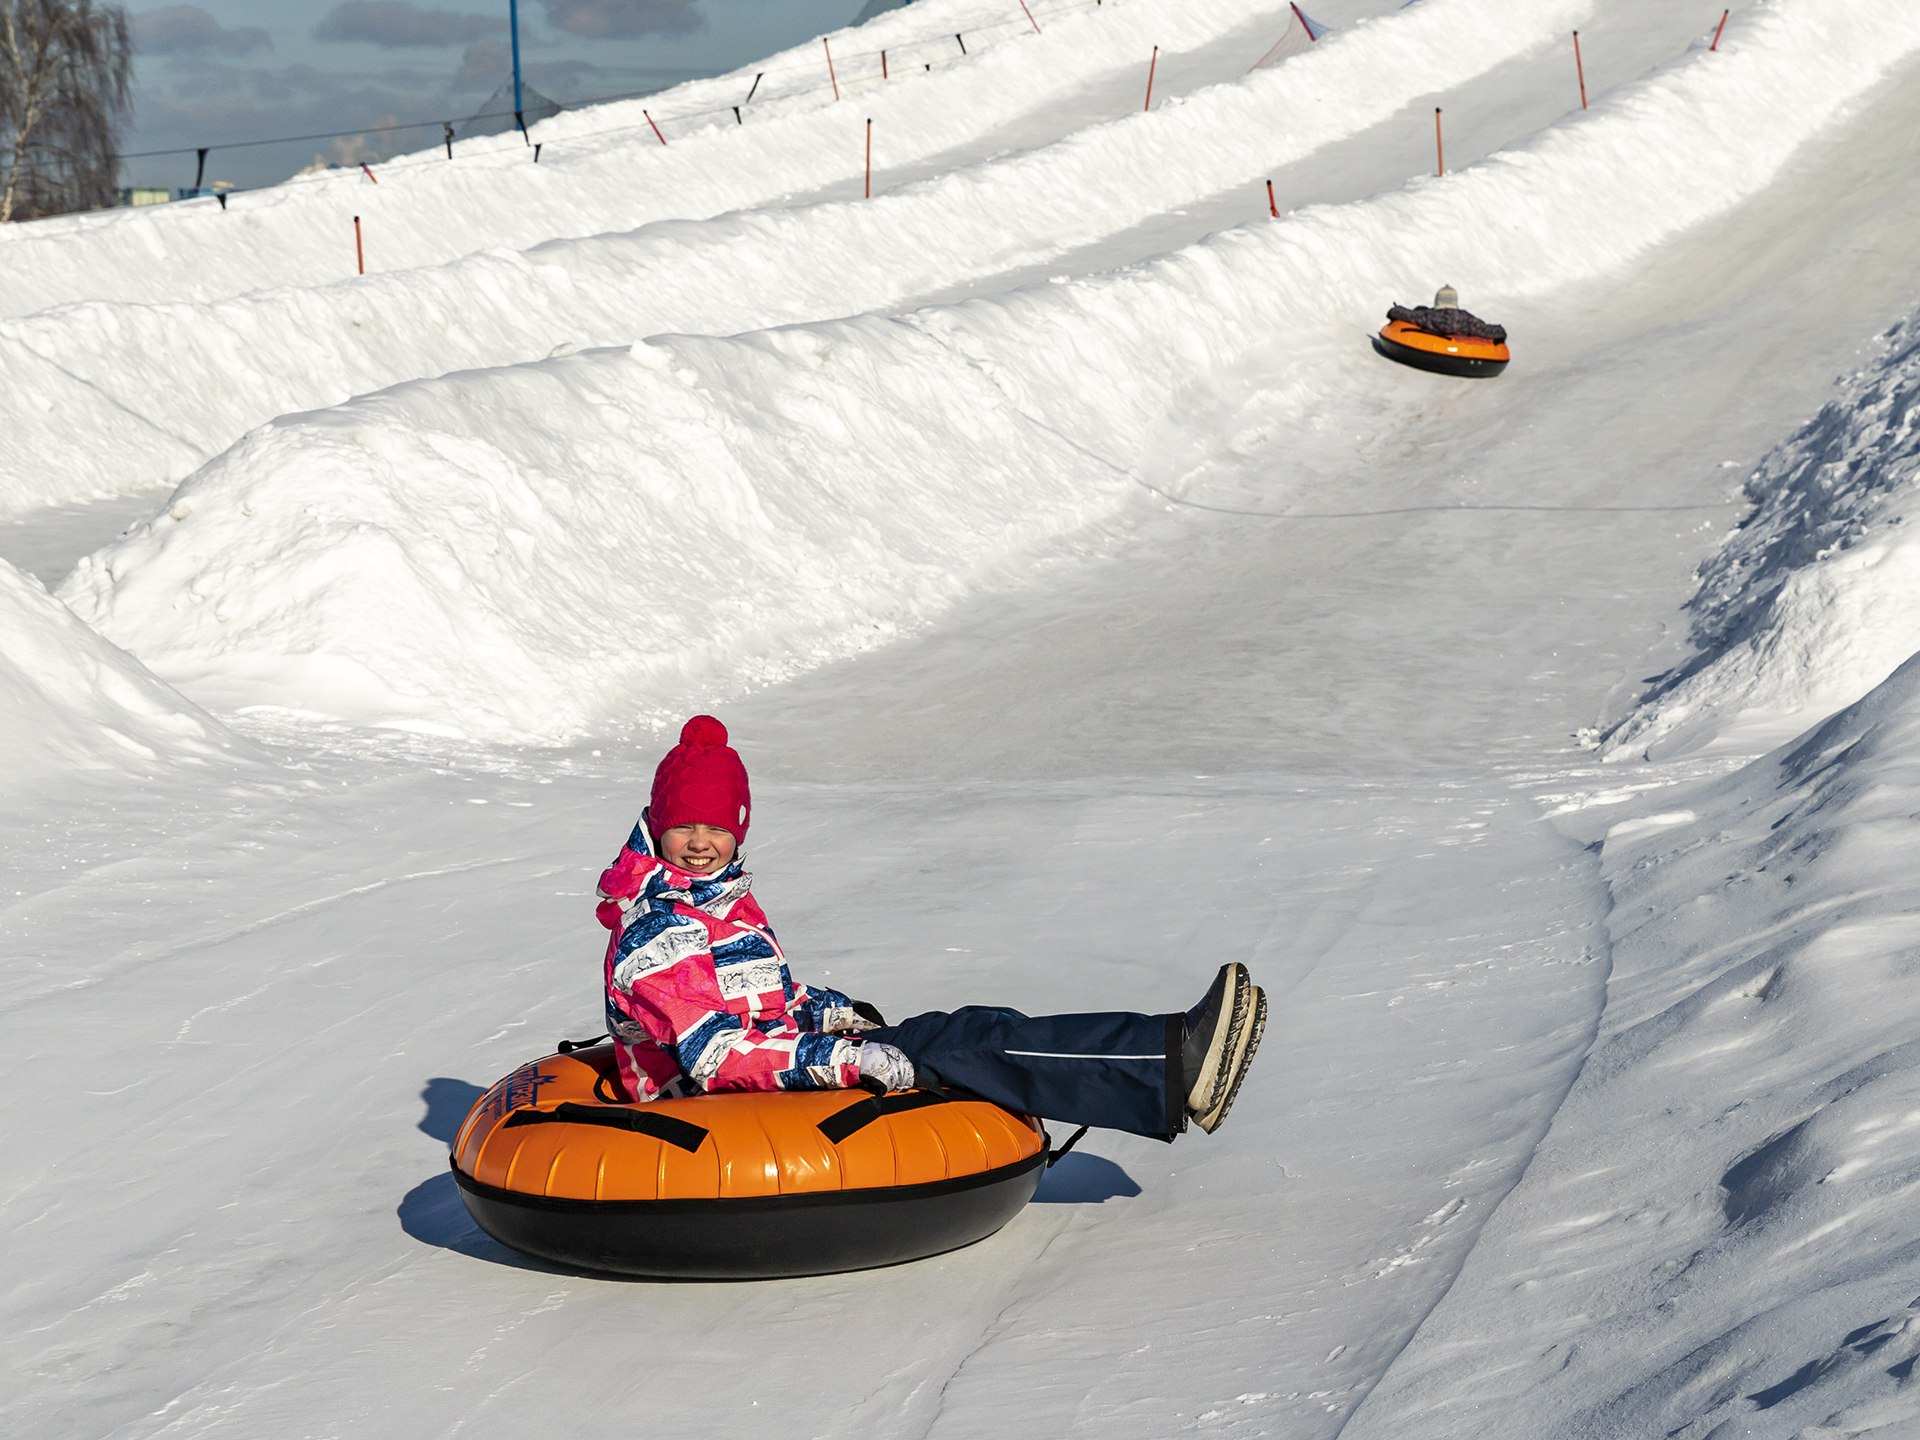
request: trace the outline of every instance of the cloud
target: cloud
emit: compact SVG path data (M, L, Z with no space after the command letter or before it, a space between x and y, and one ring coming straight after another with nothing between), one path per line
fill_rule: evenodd
M131 16L134 46L137 53L157 56L198 55L244 56L258 50L272 50L271 41L266 32L256 27L241 27L228 31L207 11L197 6L178 5Z
M491 40L470 46L463 54L461 67L452 81L453 89L460 90L496 87L511 71L511 55L507 43Z
M610 39L633 37L648 34L688 34L703 28L704 20L693 8L693 0L544 0L548 22L557 29L582 36Z
M508 23L501 17L438 9L420 10L403 0L346 0L323 17L312 32L314 40L365 43L390 48L447 46L463 44L506 31Z

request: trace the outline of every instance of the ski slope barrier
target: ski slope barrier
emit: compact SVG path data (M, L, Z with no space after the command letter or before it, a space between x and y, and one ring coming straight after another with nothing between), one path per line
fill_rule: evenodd
M1906 660L1920 631L1920 459L1920 316L1919 309L1883 336L1888 351L1878 363L1850 379L1817 417L1766 457L1745 488L1756 509L1701 568L1689 635L1699 654L1656 685L1605 741L1605 758L1663 758L1709 748L1757 748L1859 698Z
M0 767L0 793L15 794L43 784L69 784L77 771L143 776L239 754L239 747L222 726L151 675L138 662L88 629L34 580L0 560L0 747L7 757Z
M1355 1439L1479 1440L1486 1435L1827 1437L1913 1434L1920 1425L1920 1387L1910 1382L1920 1349L1920 992L1913 975L1920 939L1920 888L1911 863L1912 816L1920 810L1920 656L1824 725L1667 812L1615 825L1602 852L1612 892L1613 969L1598 1042L1521 1182L1501 1204L1448 1294L1343 1433Z
M1441 276L1497 305L1608 272L1765 185L1791 152L1920 42L1920 12L1859 1L1772 0L1742 14L1714 54L1701 49L1533 140L1461 172L1355 205L1306 209L1126 271L888 319L869 316L724 338L683 337L413 384L257 430L182 486L170 511L76 569L61 593L86 620L210 704L275 704L366 723L404 723L497 738L553 739L820 663L924 621L996 566L1139 496L1145 461L1241 384L1264 387L1262 423L1284 424L1338 403L1339 357L1393 297L1420 294Z
M94 299L140 302L203 301L280 287L306 287L354 276L352 215L364 217L369 267L376 271L419 268L490 250L520 250L553 238L629 230L664 219L702 218L861 179L863 118L875 116L890 165L930 157L1036 112L1108 74L1139 69L1155 43L1171 54L1197 47L1274 8L1273 0L1220 0L1198 7L1167 0L1118 0L1098 6L1037 4L1046 32L1029 34L1017 0L920 0L914 5L830 37L842 52L842 103L834 100L818 38L719 79L691 82L659 95L565 112L532 126L528 138L543 145L538 165L519 133L459 140L451 163L433 130L406 132L419 151L378 163L373 184L357 168L320 172L233 197L224 211L211 198L0 227L0 315L16 316ZM950 34L986 26L1002 39L963 57ZM909 67L881 86L877 51L891 44ZM925 72L915 40L933 42L940 59ZM737 124L730 107L743 104L758 72L767 75ZM661 125L670 143L663 147L643 111Z
M477 255L439 267L201 304L90 304L0 323L0 365L19 382L0 397L0 511L178 481L257 424L413 379L543 358L557 346L606 347L669 331L721 334L891 308L954 284L1049 259L1240 182L1247 184L1250 214L1259 209L1257 177L1280 155L1293 159L1383 121L1443 77L1454 84L1548 41L1589 11L1592 0L1426 0L1409 10L1332 35L1284 65L1102 124L1052 144L861 200L652 225L632 233ZM1017 110L1040 51L1007 45L989 112ZM859 157L863 116L852 109L827 122L838 128L831 145L809 131L806 144ZM1146 16L1134 13L1126 25L1085 26L1107 46L1140 48ZM878 145L887 156L901 104L878 120Z

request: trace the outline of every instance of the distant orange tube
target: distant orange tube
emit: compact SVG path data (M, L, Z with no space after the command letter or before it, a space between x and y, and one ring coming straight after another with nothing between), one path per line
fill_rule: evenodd
M1373 339L1374 348L1385 357L1410 366L1438 373L1473 378L1486 378L1500 374L1511 360L1507 344L1463 336L1449 337L1434 335L1404 321L1390 321Z

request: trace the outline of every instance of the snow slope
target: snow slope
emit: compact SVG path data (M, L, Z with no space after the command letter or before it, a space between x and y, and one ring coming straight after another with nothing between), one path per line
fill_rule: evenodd
M1352 1436L1619 1435L1806 1437L1913 1434L1920 1425L1920 1247L1913 1224L1920 1173L1920 993L1914 985L1920 890L1911 865L1914 816L1920 809L1920 656L1821 726L1670 810L1617 824L1606 839L1614 965L1599 1041L1525 1177L1501 1208L1447 1299L1347 1433Z
M861 102L836 106L818 41L769 58L748 70L679 86L661 95L565 112L533 128L544 149L537 167L519 134L459 141L451 164L432 129L403 136L420 150L382 163L376 185L355 170L325 171L236 196L223 211L211 199L53 219L0 232L0 315L27 315L66 302L209 300L271 288L310 286L354 275L351 216L363 215L369 234L368 263L374 271L434 265L493 248L522 249L553 238L626 230L662 219L703 217L860 180L859 121L870 113L883 125L890 164L936 159L1014 121L1040 130L1061 101L1119 71L1132 78L1154 43L1176 57L1272 13L1271 0L1226 0L1199 8L1160 0L1118 0L1094 8L1077 0L1041 0L1046 33L1033 35L1016 5L1000 0L922 0L910 10L885 15L854 31L835 32L844 82ZM888 45L908 67L880 94L878 50ZM730 108L745 101L759 70L767 74L737 125ZM953 31L975 32L969 56L957 53ZM922 41L940 54L932 72L920 69ZM661 147L642 110L662 124L672 143Z
M1587 220L1580 245L1632 251L1631 284L1584 249L1537 265L1482 307L1526 338L1500 382L1462 386L1378 360L1361 344L1378 295L1329 300L1291 349L1201 331L1169 399L1153 351L1110 354L1112 298L1146 299L1141 335L1238 302L1245 236L1128 275L934 313L937 327L867 317L427 381L288 422L269 455L343 553L277 570L264 542L233 551L245 595L311 580L317 616L349 609L367 575L412 569L425 604L391 628L459 647L469 633L508 663L589 603L583 592L638 570L743 641L702 676L668 630L653 704L720 707L753 765L757 886L803 976L821 975L893 1010L992 1001L1051 1009L1186 1004L1224 958L1246 958L1275 999L1268 1041L1229 1126L1173 1145L1094 1135L995 1239L928 1263L860 1275L744 1286L651 1286L554 1271L492 1246L471 1227L445 1173L445 1138L481 1087L561 1034L592 1034L602 931L590 920L592 877L632 823L660 733L601 722L561 750L460 742L253 713L234 722L284 757L208 783L133 758L0 809L0 1075L7 1080L8 1183L0 1193L0 1430L17 1434L523 1436L565 1418L592 1427L974 1437L1903 1432L1907 1260L1914 1228L1898 1056L1870 1080L1853 1050L1903 1044L1905 754L1913 753L1911 674L1899 677L1800 755L1782 754L1700 797L1673 789L1726 761L1602 765L1572 742L1576 725L1607 722L1671 646L1662 624L1743 503L1726 479L1812 411L1864 342L1913 305L1919 55L1757 169L1745 200L1674 188L1674 228L1654 227L1636 205L1643 178L1600 183L1619 221ZM1053 426L1053 455L1130 471L1055 542L1008 540L1007 562L942 577L981 519L881 469L869 447L908 443L923 355L965 340L996 371L952 400L956 414L991 400ZM759 637L711 555L718 525L753 559L751 512L698 522L686 475L809 519L816 552L923 577L940 594L886 643L739 695ZM662 414L676 549L640 552L550 601L609 499L576 458L620 458L637 446L603 413L598 449L566 435L606 375L629 376ZM1741 111L1706 107L1683 66L1557 127L1574 155L1604 129L1615 164L1684 153ZM223 478L195 579L251 520L286 521L273 464ZM749 495L712 462L765 446L810 462L838 513L761 482ZM1000 388L1058 365L1147 379L1107 408L1064 382L1055 394ZM155 516L152 534L108 557L138 587L203 515ZM1785 15L1818 52L1812 6L1755 7L1715 65ZM1415 235L1413 259L1479 295L1457 253ZM1317 223L1364 244L1377 206L1328 208ZM1382 146L1345 195L1370 193L1407 168ZM841 635L827 600L805 600L792 633ZM1777 946L1763 1000L1731 972ZM1448 186L1416 185L1401 214L1427 220ZM1534 78L1489 71L1488 112ZM445 705L422 693L396 719L430 727ZM1484 167L1544 169L1541 140ZM525 671L503 703L550 713ZM1047 433L986 410L983 435Z
M0 560L0 724L8 752L0 773L0 789L18 802L18 791L69 788L77 776L93 773L121 780L130 773L144 779L231 758L247 752L220 724L153 677L143 666L87 628L35 581Z
M1606 740L1608 754L1662 756L1712 749L1746 749L1795 731L1863 695L1899 666L1913 649L1920 610L1920 554L1903 524L1920 482L1920 312L1885 333L1885 355L1847 381L1819 415L1766 457L1745 488L1756 509L1702 568L1699 591L1690 604L1695 655L1657 683Z
M1116 274L887 319L862 317L721 339L686 337L424 382L260 429L182 486L170 512L77 569L60 592L78 613L177 683L221 706L272 705L367 723L423 724L470 736L561 739L623 712L652 718L694 692L767 680L880 640L940 610L999 562L1127 502L1141 482L1178 492L1183 478L1142 460L1186 421L1191 396L1249 371L1287 397L1269 424L1299 423L1327 398L1315 370L1392 295L1419 292L1436 273L1496 303L1543 295L1615 270L1652 245L1761 189L1795 148L1920 43L1920 10L1783 1L1754 8L1718 54L1702 49L1609 97L1592 113L1460 173L1352 205L1305 210ZM638 638L624 616L658 617Z
M0 362L27 380L0 396L0 505L22 508L179 480L258 424L411 379L542 358L556 347L624 344L669 330L718 335L907 305L918 295L1045 261L1238 182L1256 214L1259 180L1277 155L1294 159L1380 122L1444 76L1459 84L1581 21L1592 0L1536 4L1427 0L1410 11L1335 34L1284 66L1245 76L1244 56L1226 50L1216 68L1233 79L1163 100L1151 115L1134 108L1045 144L905 185L883 173L880 195L655 223L634 232L474 254L454 262L326 285L279 289L217 301L90 303L0 322ZM932 114L948 129L1003 122L1065 88L1035 83L1062 48L1076 58L1066 75L1084 83L1100 62L1140 50L1168 17L1138 6L1124 25L1095 20L1045 36L1049 50L1010 46L1030 63L969 76L968 107L926 90L905 88L874 113L880 160L896 164L927 148L915 131ZM712 140L747 155L691 153L654 182L689 215L708 215L706 171L784 167L772 125ZM840 112L791 142L807 155L861 154L861 115ZM418 226L459 234L468 218L433 195L403 192L404 171L384 181ZM660 166L657 143L622 140L623 163ZM1079 48L1098 32L1091 61Z

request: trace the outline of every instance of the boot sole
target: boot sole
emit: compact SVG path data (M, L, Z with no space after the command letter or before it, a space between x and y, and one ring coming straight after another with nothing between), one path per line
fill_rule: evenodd
M1224 1097L1215 1110L1195 1117L1195 1122L1202 1131L1208 1133L1215 1131L1226 1118L1243 1083L1263 1034L1267 1016L1267 1002L1262 988L1253 987L1253 1014L1231 1072L1231 1080Z
M1212 1113L1223 1101L1233 1070L1233 1061L1243 1041L1255 988L1246 966L1232 961L1228 967L1228 993L1223 996L1222 1013L1216 1024L1196 1082L1185 1101L1190 1114Z

